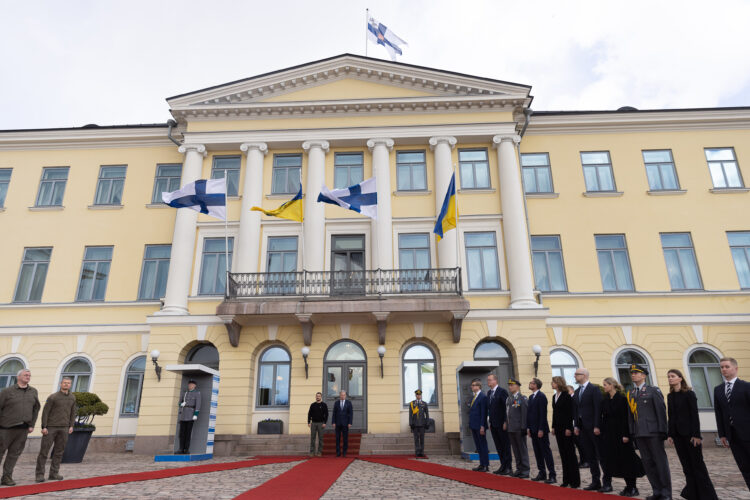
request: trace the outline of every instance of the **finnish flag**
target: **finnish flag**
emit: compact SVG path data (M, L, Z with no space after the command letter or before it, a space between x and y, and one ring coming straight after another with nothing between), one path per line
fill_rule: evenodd
M356 185L341 189L329 190L324 184L321 188L317 201L331 204L363 214L373 219L377 219L377 203L376 178L372 177Z
M201 179L188 184L173 192L162 192L162 199L165 204L175 208L189 208L216 218L222 220L226 220L226 179L222 177L218 179L205 180Z
M379 22L372 17L369 17L367 29L368 39L375 44L384 46L388 52L392 60L395 61L398 54L399 56L403 54L401 46L409 45L405 41L398 37L394 32L390 30L383 24Z

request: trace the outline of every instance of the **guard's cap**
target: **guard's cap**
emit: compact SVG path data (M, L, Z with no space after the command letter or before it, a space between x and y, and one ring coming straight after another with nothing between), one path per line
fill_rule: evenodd
M415 393L415 395L422 395L422 393L421 389L418 389L414 391Z
M508 383L509 385L512 384L516 385L521 386L521 383L517 380L513 378L509 378Z
M647 375L649 374L648 368L643 365L635 364L631 364L629 372L630 370L631 374L633 372L638 372Z
M190 379L188 382L188 384L193 384L197 385L197 383L194 379Z

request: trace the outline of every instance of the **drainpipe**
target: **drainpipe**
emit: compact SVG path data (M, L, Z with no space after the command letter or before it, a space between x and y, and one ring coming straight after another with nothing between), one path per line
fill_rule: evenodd
M523 137L527 128L529 124L531 115L533 114L533 110L529 109L531 108L526 108L524 111L525 119L525 123L519 135L520 135L521 139ZM169 120L172 121L174 120Z
M172 130L177 124L176 120L171 119L167 121L168 128L168 132L167 135L170 140L179 147L183 144L172 137ZM527 119L527 123L525 124L528 124L528 116ZM524 125L524 129L525 131L525 127Z

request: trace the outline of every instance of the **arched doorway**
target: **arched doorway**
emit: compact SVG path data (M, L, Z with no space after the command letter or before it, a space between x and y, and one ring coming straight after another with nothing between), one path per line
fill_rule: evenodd
M324 369L323 394L331 415L335 401L339 398L339 394L341 390L347 391L347 398L352 402L353 410L353 422L350 432L363 433L367 430L366 410L367 406L367 385L366 381L367 369L367 362L364 350L355 342L348 340L341 340L331 345L327 351L324 360ZM332 427L327 430L332 431Z
M213 369L218 370L219 368L219 352L212 344L206 343L201 343L194 346L188 353L185 358L185 364L200 364Z
M494 360L499 362L499 366L494 370L498 378L498 384L507 389L509 378L514 376L513 362L512 355L508 348L498 340L485 340L477 344L474 353L474 360Z

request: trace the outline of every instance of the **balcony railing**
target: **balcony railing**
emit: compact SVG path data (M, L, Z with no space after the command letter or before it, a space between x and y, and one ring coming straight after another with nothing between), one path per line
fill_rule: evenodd
M439 269L393 270L328 271L271 272L267 273L228 273L227 299L275 297L359 297L391 295L419 295L442 294L462 295L462 289L460 268L441 268Z

